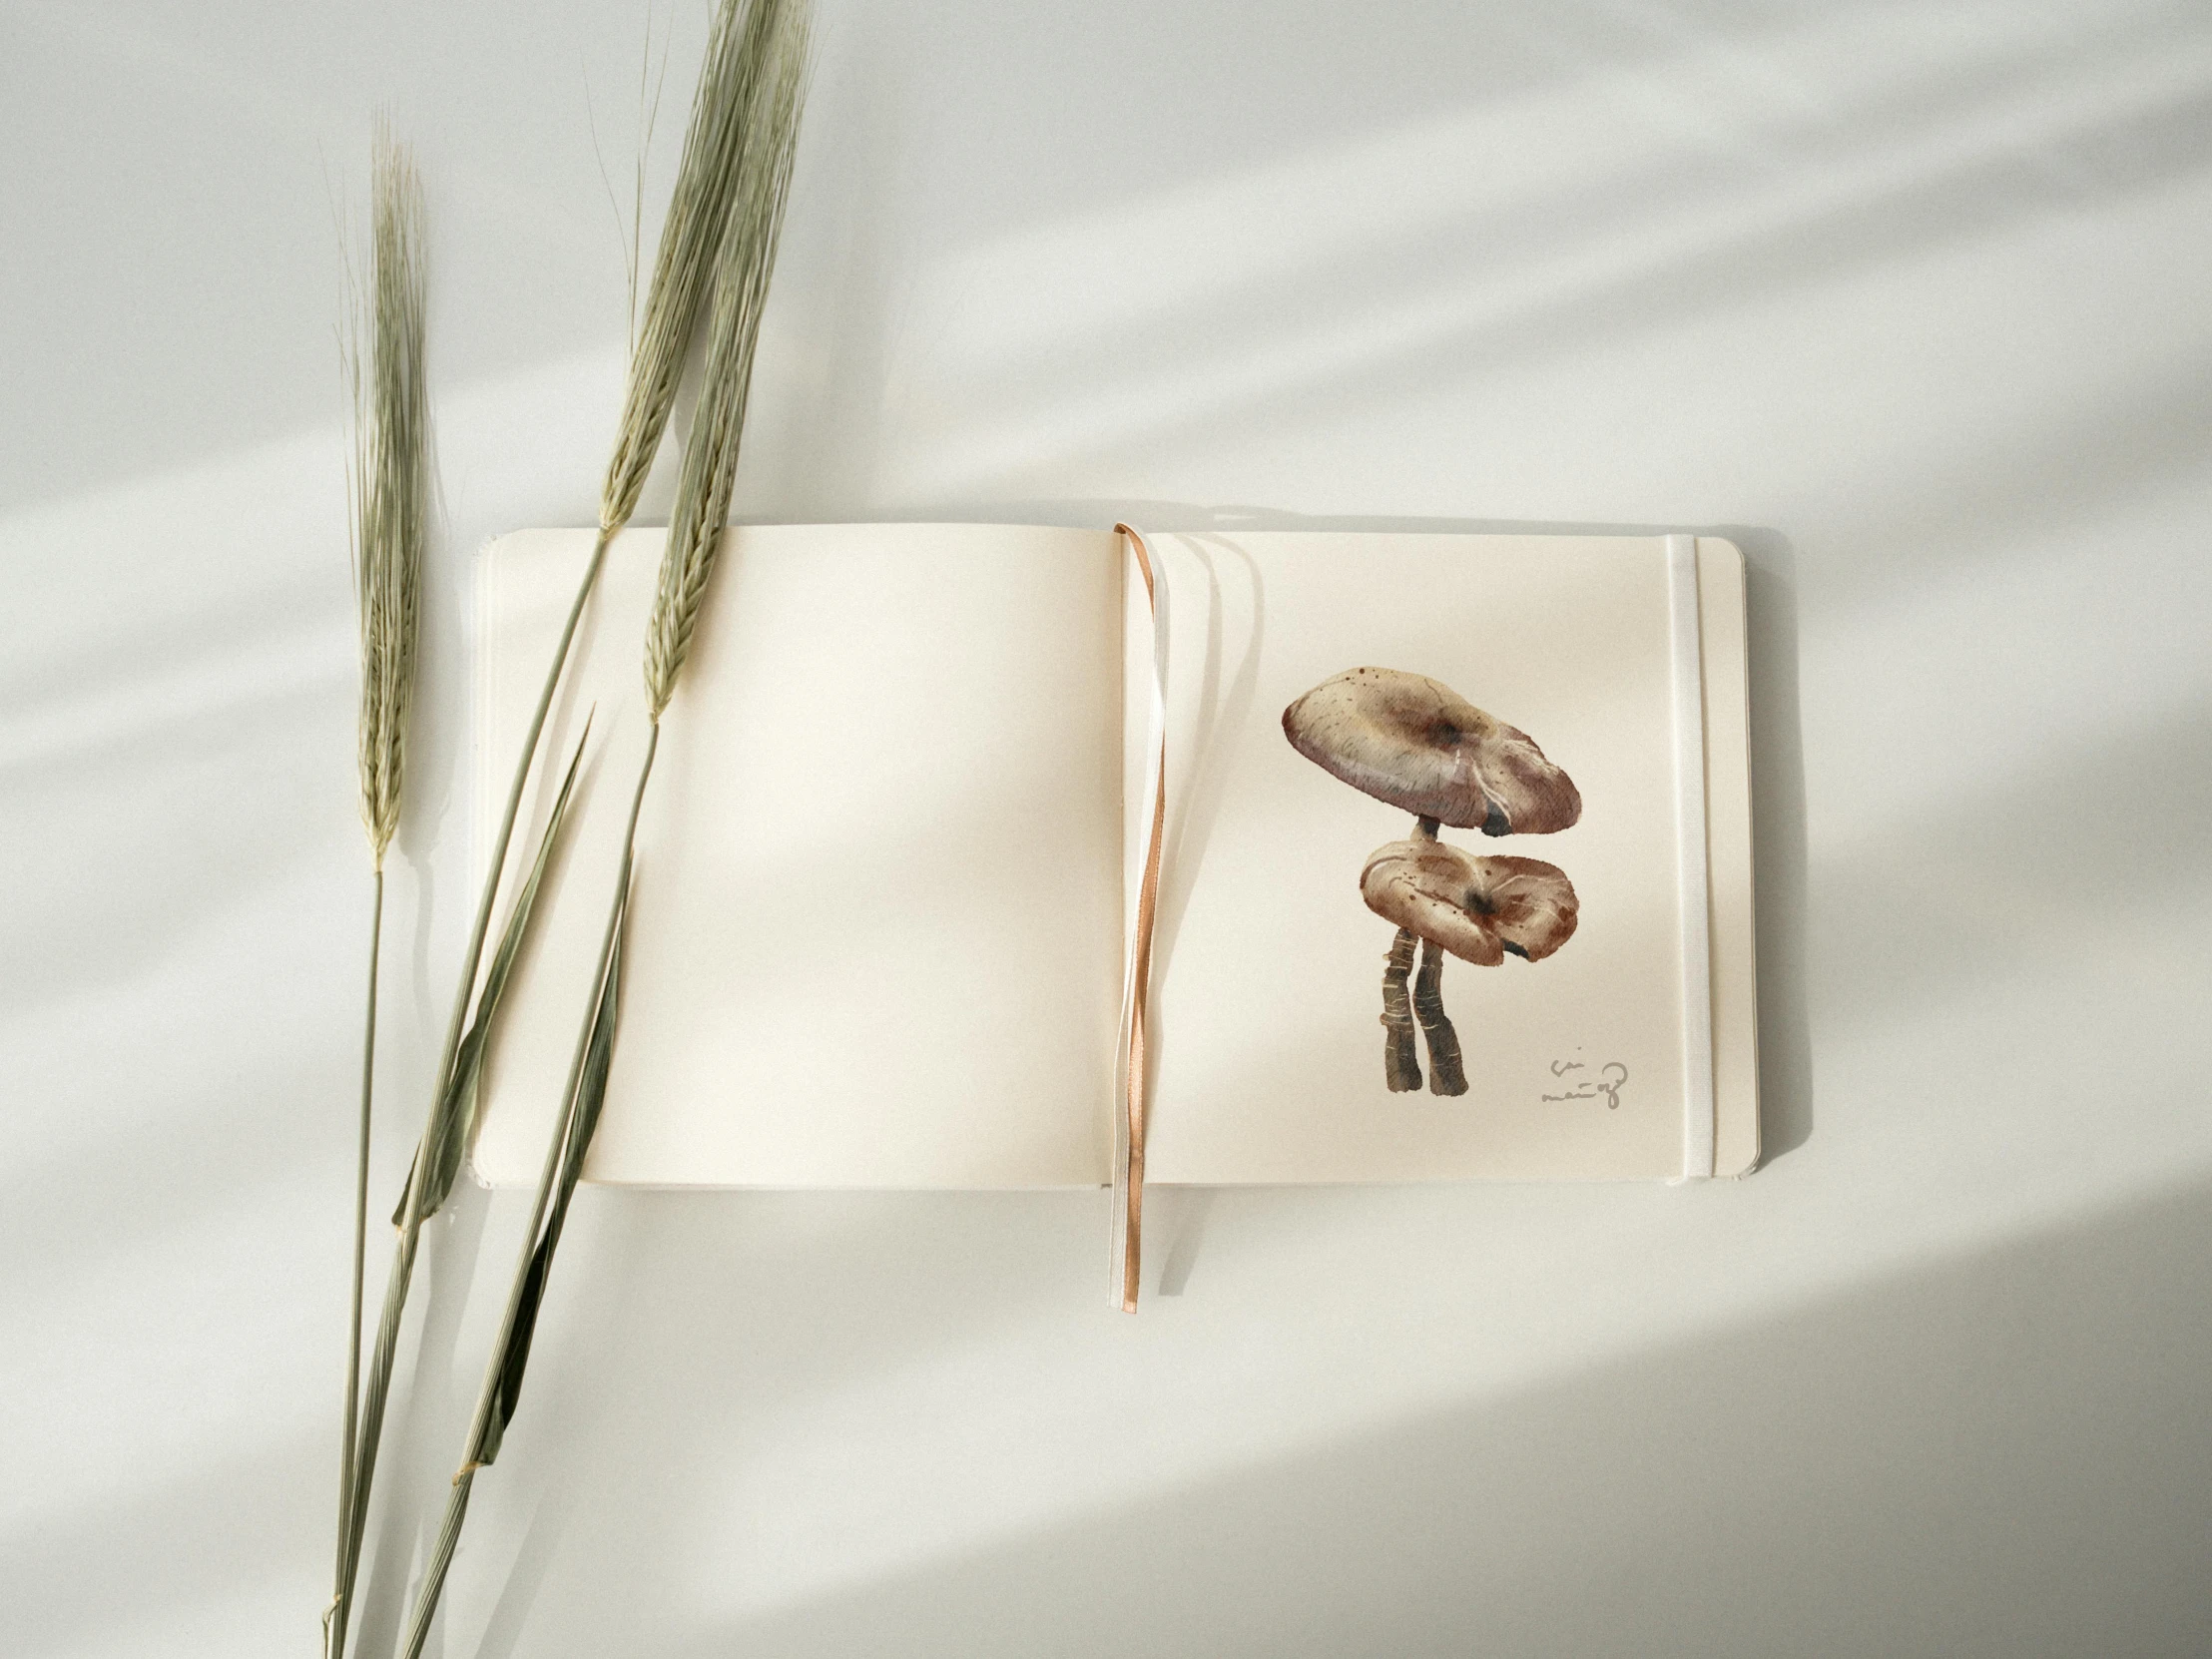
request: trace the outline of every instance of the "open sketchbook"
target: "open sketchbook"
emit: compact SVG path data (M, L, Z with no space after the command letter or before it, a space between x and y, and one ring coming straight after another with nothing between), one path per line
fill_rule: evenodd
M1152 980L1149 1181L1176 1184L1674 1178L1748 1172L1758 1151L1742 558L1716 538L1212 532L1148 537L1163 589L1167 818ZM664 734L640 839L621 1035L587 1179L647 1186L1025 1189L1111 1182L1124 956L1149 823L1139 821L1153 722L1155 632L1126 538L1110 531L966 525L849 525L734 529ZM617 539L546 735L555 774L594 717L576 808L490 1051L475 1169L495 1185L535 1180L585 1002L645 724L639 652L663 535L635 529ZM480 576L474 811L480 848L593 533L524 531L488 548Z

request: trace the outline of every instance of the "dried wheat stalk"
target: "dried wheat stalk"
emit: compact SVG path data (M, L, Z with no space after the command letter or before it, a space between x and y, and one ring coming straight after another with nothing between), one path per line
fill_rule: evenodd
M688 651L727 518L741 442L755 352L788 197L809 57L807 0L756 0L756 17L766 17L766 55L758 94L749 105L740 162L740 185L718 259L705 371L644 652L652 725L633 795L615 891L604 932L594 999L580 1029L556 1131L550 1139L531 1219L498 1338L492 1347L460 1465L402 1644L405 1659L420 1659L465 1519L475 1475L496 1458L513 1415L554 1251L605 1098L618 1013L622 945L627 922L637 826L658 745L661 720Z
M368 1175L385 857L399 823L408 721L414 686L429 484L425 285L421 184L410 155L379 121L373 139L368 279L355 298L345 361L353 400L353 448L348 474L352 562L358 614L360 671L357 735L360 811L371 853L373 888L358 1120L351 1286L332 1601L324 1623L332 1632L343 1598L347 1531L356 1479L356 1445Z
M359 1415L329 1653L340 1659L366 1525L367 1503L421 1224L443 1200L472 1121L477 1069L498 1003L495 980L477 981L490 920L537 748L586 604L603 567L607 547L633 514L660 442L724 232L743 183L746 133L764 67L772 55L778 0L720 0L691 114L669 213L664 222L641 325L633 342L624 406L601 496L599 533L565 621L516 763L463 961L425 1127L396 1219L398 1235ZM529 908L519 901L509 921L508 938L518 938Z

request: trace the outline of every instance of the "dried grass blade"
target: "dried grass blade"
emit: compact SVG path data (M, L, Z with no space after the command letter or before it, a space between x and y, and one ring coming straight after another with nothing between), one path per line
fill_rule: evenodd
M469 1025L456 1052L454 1066L429 1137L433 1153L428 1175L420 1185L417 1216L425 1221L443 1205L457 1179L477 1120L483 1059L512 969L528 932L542 880L563 827L592 724L589 716L547 820L529 874L520 890L477 997ZM392 1218L396 1227L404 1220L404 1195Z
M474 1459L485 1466L494 1461L516 1409L544 1289L583 1164L605 1105L620 1007L620 990L628 914L626 894L617 923L614 952L591 1021L585 1066L566 1129L563 1154L549 1213L528 1262L514 1329L508 1334L493 1409Z

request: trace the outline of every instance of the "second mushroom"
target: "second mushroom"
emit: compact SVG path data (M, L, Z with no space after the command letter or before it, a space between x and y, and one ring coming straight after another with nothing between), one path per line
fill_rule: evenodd
M1458 1037L1441 1004L1441 970L1445 952L1480 966L1497 965L1507 952L1535 962L1559 949L1576 929L1578 906L1572 883L1557 866L1528 857L1472 854L1437 839L1440 826L1479 829L1487 835L1553 832L1576 823L1582 806L1575 785L1526 734L1497 720L1434 680L1404 671L1364 666L1334 676L1291 704L1282 717L1286 737L1298 752L1365 794L1415 815L1413 834L1376 850L1362 872L1361 891L1369 907L1399 928L1386 958L1382 989L1385 1081L1392 1092L1418 1089L1422 1082L1414 1034L1416 1018L1429 1050L1429 1089L1440 1095L1462 1095L1468 1088Z

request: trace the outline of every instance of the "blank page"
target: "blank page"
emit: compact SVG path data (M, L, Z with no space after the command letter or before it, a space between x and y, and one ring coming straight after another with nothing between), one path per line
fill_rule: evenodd
M594 1180L647 1185L977 1188L1099 1184L1108 1178L1112 1061L1120 979L1122 547L1111 534L984 525L768 526L731 532L676 699L667 715L639 837L634 915L610 1098L586 1173ZM596 710L575 817L498 1028L474 1165L491 1182L535 1181L587 1002L628 801L646 736L640 655L663 532L633 529L616 540L556 709L517 844L534 838L588 711ZM558 630L594 539L590 531L531 531L497 541L482 557L475 809L481 856Z

